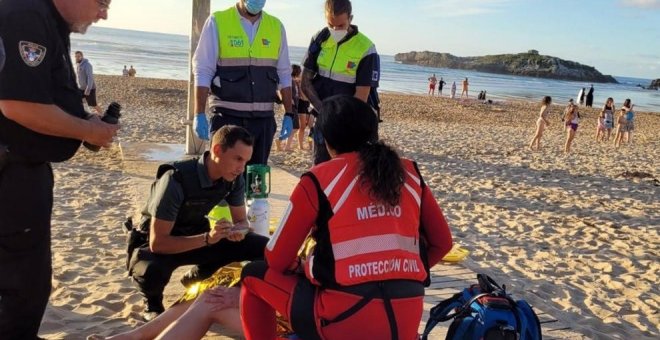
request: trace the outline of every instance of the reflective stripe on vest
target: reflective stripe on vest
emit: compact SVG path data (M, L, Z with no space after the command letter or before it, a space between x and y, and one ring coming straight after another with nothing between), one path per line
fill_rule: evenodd
M255 117L254 112L264 111L272 114L279 78L277 74L277 64L282 43L282 23L276 18L262 11L258 29L252 43L243 28L238 10L235 6L226 10L213 13L218 33L218 57L216 73L211 89L216 98L212 98L211 105L235 111L251 113ZM261 113L255 116L264 116L268 113Z
M336 81L352 84L356 82L356 76L358 65L363 58L368 55L376 52L374 44L362 33L358 32L356 35L338 45L333 38L326 39L321 45L321 51L317 59L317 63L319 68L318 75L332 79Z
M419 233L421 194L421 179L417 176L413 163L407 160L402 160L406 176L399 204L394 207L387 207L373 201L365 190L359 190L360 185L357 152L340 156L313 168L311 172L318 180L333 213L332 217L327 221L328 239L317 239L317 249L325 249L333 251L331 255L316 253L308 258L305 270L307 277L314 282L331 285L336 284L345 286L368 282L396 279L405 279L423 282L427 275L420 257ZM334 273L319 273L328 268L334 268ZM321 282L329 276L333 282ZM322 263L331 259L334 263Z

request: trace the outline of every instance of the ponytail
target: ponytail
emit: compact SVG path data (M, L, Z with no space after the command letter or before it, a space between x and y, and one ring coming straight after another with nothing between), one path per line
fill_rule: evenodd
M376 142L371 142L366 144L358 150L359 156L361 162L360 171L361 184L369 190L369 194L376 200L389 206L394 206L398 204L400 199L400 195L405 179L405 175L401 160L395 150L381 141Z

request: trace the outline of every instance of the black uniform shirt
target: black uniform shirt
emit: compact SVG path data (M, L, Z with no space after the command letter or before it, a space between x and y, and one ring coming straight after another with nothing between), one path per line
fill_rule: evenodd
M69 26L60 15L51 0L1 0L0 5L0 35L4 41L6 59L4 68L0 72L0 100L13 100L45 104L54 104L69 114L79 117L85 116L81 95L78 91L70 57ZM0 115L0 142L8 145L10 152L32 161L63 161L73 156L80 144L78 140L43 135L28 129Z
M5 59L4 45L3 42L1 35L0 37L0 71L2 71L4 65Z

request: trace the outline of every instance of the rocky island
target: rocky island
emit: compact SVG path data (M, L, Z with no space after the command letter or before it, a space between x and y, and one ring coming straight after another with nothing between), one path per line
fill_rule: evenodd
M440 53L427 51L419 52L398 53L394 56L395 60L405 64L411 64L434 67L471 70L490 73L507 74L522 76L604 83L618 83L611 75L604 75L593 67L551 56L540 55L537 50L531 50L525 53L492 55L473 57L460 57L447 53Z

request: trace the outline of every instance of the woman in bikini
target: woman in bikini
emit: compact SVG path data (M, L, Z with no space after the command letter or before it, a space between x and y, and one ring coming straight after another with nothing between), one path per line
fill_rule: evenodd
M540 141L546 126L549 126L549 122L547 118L549 112L551 101L551 96L545 96L542 101L542 106L539 115L539 117L536 122L536 132L534 136L529 145L530 150L534 150L534 144L536 144L536 150L540 150Z
M566 139L564 153L569 155L570 151L571 145L573 141L578 127L579 119L579 115L577 111L577 106L573 104L570 108L566 113L564 117L565 126L567 133L567 137Z

